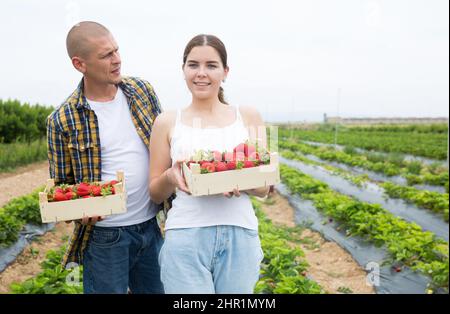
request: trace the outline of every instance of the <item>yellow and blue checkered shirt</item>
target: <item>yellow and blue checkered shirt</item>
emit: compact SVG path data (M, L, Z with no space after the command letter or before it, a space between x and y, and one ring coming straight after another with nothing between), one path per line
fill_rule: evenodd
M102 180L101 175L102 169L99 130L96 115L89 105L83 92L83 79L77 88L47 119L48 156L50 177L54 179L56 184L76 184L86 180L90 182ZM162 111L159 101L152 87L147 81L132 77L125 77L118 85L126 96L132 119L138 134L146 145L149 146L152 126L155 119ZM85 225L75 221L75 227L62 262L64 267L70 262L82 264L83 252L87 245L93 226ZM161 205L161 209L168 210L175 195L173 195Z

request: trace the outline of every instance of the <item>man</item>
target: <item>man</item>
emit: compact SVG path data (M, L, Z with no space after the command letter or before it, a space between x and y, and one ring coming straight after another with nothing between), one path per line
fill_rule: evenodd
M127 213L105 217L87 217L75 222L74 232L69 242L69 246L63 260L63 265L72 262L83 264L83 279L84 293L164 293L160 277L158 257L162 242L162 238L156 217L159 207L150 200L148 189L149 142L153 121L161 111L158 99L151 85L147 82L137 78L121 76L121 60L118 50L118 46L111 33L103 26L94 22L80 22L68 32L66 45L73 67L84 75L78 87L49 117L47 123L48 153L50 177L55 179L55 184L108 180L115 179L117 170L124 170L127 190ZM170 199L165 202L166 208L170 207Z

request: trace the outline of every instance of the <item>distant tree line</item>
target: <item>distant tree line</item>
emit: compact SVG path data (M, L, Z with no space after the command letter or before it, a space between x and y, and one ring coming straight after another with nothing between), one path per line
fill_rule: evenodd
M27 142L42 138L46 136L46 120L48 116L54 109L54 108L37 104L35 105L31 105L27 103L21 103L17 100L8 100L4 101L0 99L0 143Z

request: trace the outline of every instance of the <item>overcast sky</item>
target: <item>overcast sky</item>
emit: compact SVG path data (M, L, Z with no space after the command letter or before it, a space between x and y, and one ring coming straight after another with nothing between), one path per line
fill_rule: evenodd
M65 38L72 25L83 20L93 20L101 23L111 30L120 47L123 74L142 77L152 83L164 108L168 109L188 106L191 100L181 72L182 53L187 42L198 33L215 34L225 42L229 57L230 74L224 86L226 97L231 104L245 104L257 106L267 121L320 121L324 113L333 116L337 114L338 88L340 92L339 113L347 117L413 117L449 117L449 0L271 0L173 0L159 1L109 0L105 1L21 0L1 0L0 5L0 99L14 98L27 102L57 106L76 88L81 76L72 66L66 52Z

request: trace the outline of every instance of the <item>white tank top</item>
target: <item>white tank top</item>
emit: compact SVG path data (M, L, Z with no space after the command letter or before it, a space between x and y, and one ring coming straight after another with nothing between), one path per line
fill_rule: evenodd
M217 195L203 196L194 197L178 190L177 197L173 200L172 207L169 211L165 225L165 230L180 228L185 228L202 227L220 225L233 225L255 230L258 230L258 222L253 209L249 196L242 192L240 197L227 198L221 194ZM210 150L227 151L232 152L234 147L240 143L246 141L249 137L248 131L244 124L238 108L236 107L236 118L234 123L222 128L206 128L192 127L185 125L181 122L181 110L178 110L175 125L170 143L171 148L170 151L172 160L172 164L181 159L187 159L197 150L201 149L206 150Z

